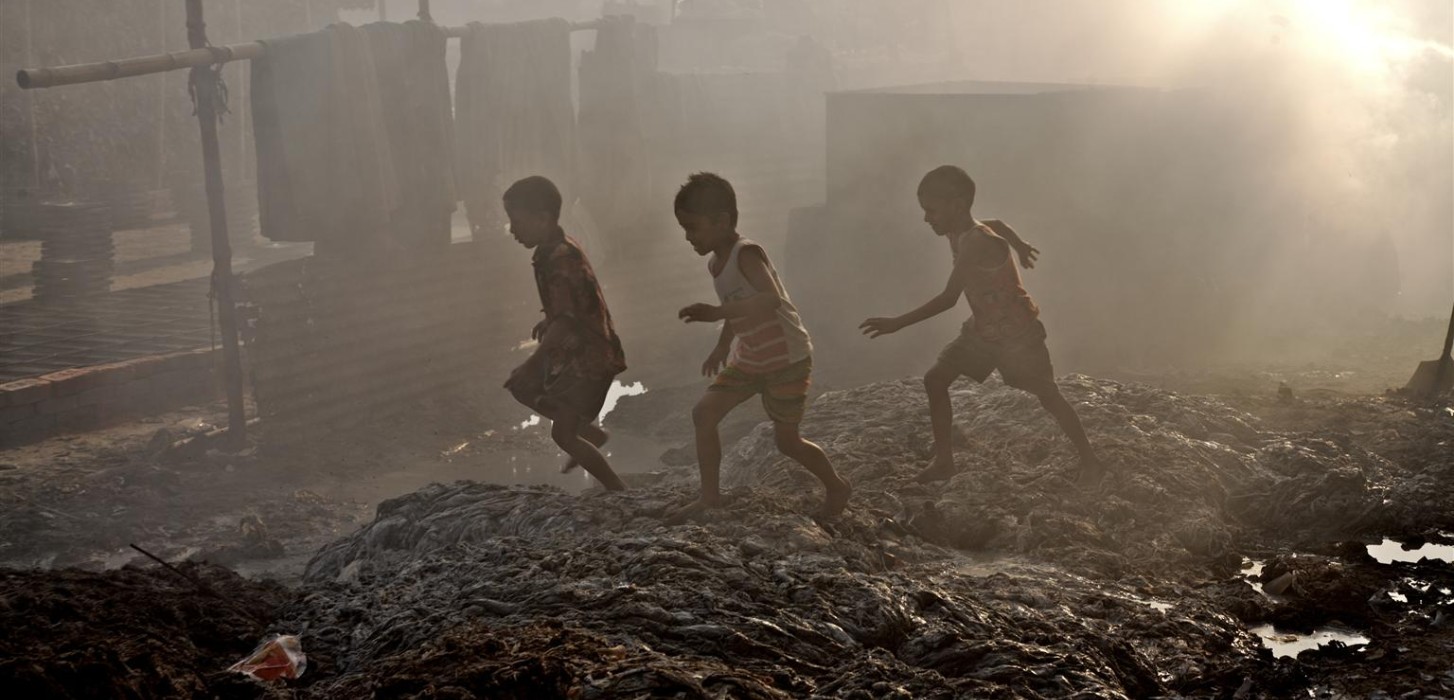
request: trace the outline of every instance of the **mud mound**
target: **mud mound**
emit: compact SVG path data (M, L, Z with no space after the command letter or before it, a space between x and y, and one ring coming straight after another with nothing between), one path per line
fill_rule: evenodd
M146 697L257 697L262 692L224 669L256 647L261 631L290 594L280 586L249 581L223 568L191 564L181 566L231 603L203 594L192 584L161 568L129 568L99 573L76 571L0 571L0 625L11 632L0 636L0 685L9 697L135 698Z
M908 480L930 457L923 393L915 381L891 382L825 395L811 410L803 432L822 444L858 490L845 516L827 522L807 517L822 496L812 478L777 454L765 426L733 446L724 464L730 502L687 526L663 526L660 516L695 490L694 469L665 471L649 489L577 497L549 489L472 484L435 485L382 504L374 523L322 550L307 568L304 594L282 612L272 631L302 634L314 668L300 687L309 696L513 697L538 687L546 697L618 698L666 695L681 697L1117 697L1229 695L1256 677L1254 697L1283 697L1308 679L1277 664L1244 624L1279 620L1313 625L1319 597L1354 607L1372 584L1320 586L1316 568L1280 602L1259 592L1238 576L1245 547L1274 548L1364 534L1412 509L1398 500L1406 482L1444 467L1393 462L1338 434L1277 432L1218 401L1078 376L1062 383L1102 453L1116 468L1102 495L1085 496L1070 489L1071 449L1032 397L996 384L955 388L961 473L946 483L923 486ZM1374 624L1383 618L1370 614L1344 619Z
M1062 383L1114 471L1099 496L1070 489L1074 454L1033 398L995 384L955 388L961 473L945 483L918 485L908 478L928 461L929 439L922 389L910 380L827 394L810 411L804 432L824 446L857 490L848 512L829 522L807 517L823 496L811 477L776 454L768 428L756 428L726 456L727 505L687 525L663 525L662 515L695 494L695 469L666 470L632 492L573 495L547 488L506 488L465 482L432 486L383 503L373 523L320 551L309 565L300 594L277 615L268 631L301 635L311 669L293 689L305 697L748 697L1076 697L1219 696L1290 697L1353 662L1370 679L1410 661L1388 651L1406 639L1431 669L1449 635L1431 627L1440 602L1418 600L1402 585L1405 608L1374 611L1365 601L1392 574L1367 560L1297 557L1269 562L1262 579L1297 569L1297 584L1271 598L1239 575L1243 554L1333 543L1418 514L1410 484L1444 475L1439 460L1380 456L1364 438L1332 431L1277 431L1222 402L1075 376ZM1300 629L1338 621L1365 626L1380 656L1331 651L1328 665L1275 660L1246 626L1271 621ZM1448 504L1425 517L1448 517Z
M974 560L911 536L883 515L861 510L830 524L801 515L813 499L760 493L738 498L703 524L667 528L650 516L671 501L659 492L574 497L550 491L463 483L429 488L389 503L374 526L322 552L309 569L307 596L286 610L274 629L302 633L317 673L304 684L317 697L346 695L363 689L418 694L451 688L456 697L507 697L520 689L505 682L522 662L566 697L638 697L643 693L682 693L681 697L765 697L823 695L838 697L1064 696L1133 697L1175 688L1184 691L1221 687L1256 656L1254 639L1209 605L1153 601L1145 582L1103 583L1021 559ZM498 640L542 634L540 624L573 636L569 643L585 650L554 666L520 651L499 652Z
M1212 398L1184 396L1151 387L1076 376L1061 381L1062 390L1077 409L1095 446L1112 468L1101 495L1085 496L1070 488L1077 458L1056 424L1032 396L993 382L983 385L961 382L951 394L956 413L956 456L962 471L950 481L924 486L909 478L929 462L931 440L922 388L914 381L882 383L825 395L811 408L802 430L830 454L839 470L859 485L856 501L916 525L915 535L961 549L1018 552L1111 575L1162 570L1168 563L1215 562L1230 555L1248 530L1314 540L1352 535L1373 527L1391 512L1387 491L1396 468L1387 460L1354 444L1311 435L1262 431L1257 420ZM779 490L813 489L815 481L776 452L769 427L763 426L735 445L723 462L725 484Z

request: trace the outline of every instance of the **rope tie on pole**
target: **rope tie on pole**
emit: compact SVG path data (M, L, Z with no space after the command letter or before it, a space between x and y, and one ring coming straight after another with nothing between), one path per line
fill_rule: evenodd
M219 123L223 121L224 115L230 113L229 106L229 89L221 74L225 63L215 63L210 65L194 67L188 81L188 90L193 108L192 116L198 116L198 91L199 71L206 71L211 72L215 87L212 91L213 107ZM223 54L231 54L223 47L207 47L214 55Z

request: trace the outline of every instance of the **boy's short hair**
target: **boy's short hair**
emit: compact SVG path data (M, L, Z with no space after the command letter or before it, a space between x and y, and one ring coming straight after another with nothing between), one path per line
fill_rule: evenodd
M942 165L928 172L921 181L917 191L920 196L928 194L948 196L954 198L962 199L967 205L972 206L975 198L976 186L971 177L961 168L951 165Z
M689 176L688 180L680 188L675 198L674 207L675 211L693 214L706 215L725 213L730 215L731 224L735 227L738 219L737 201L734 188L728 181L715 173L699 172Z
M504 193L502 198L505 208L549 213L554 219L559 219L562 203L562 197L556 185L546 177L534 175L516 181Z

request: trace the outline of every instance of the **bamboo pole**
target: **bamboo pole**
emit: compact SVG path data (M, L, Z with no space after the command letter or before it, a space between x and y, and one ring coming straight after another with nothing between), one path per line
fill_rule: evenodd
M229 414L228 441L232 449L240 449L245 443L245 422L241 365L233 290L234 282L231 266L231 252L228 238L217 126L218 75L208 64L193 66L190 78L196 94L196 110L200 128L206 192L210 217L213 260L212 287L216 296L223 343L223 366ZM186 0L188 40L193 50L204 50L207 45L202 0Z
M266 45L261 40L222 46L211 46L198 49L103 62L43 68L28 68L17 71L16 78L17 84L24 89L44 88L105 81L241 60L251 60L262 56L266 51ZM461 38L470 32L469 26L439 27L447 38ZM571 31L595 30L600 25L598 21L571 24Z
M39 153L40 146L38 142L39 132L36 118L35 97L27 94L26 105L30 134L30 153L32 176L33 196L39 198L42 187L42 180ZM33 36L32 0L26 0L24 6L24 49L25 59L28 63L33 60Z
M17 72L17 82L21 88L28 89L105 81L227 62L235 60L249 60L263 55L264 46L260 41L227 46L211 47L105 62L62 66L51 68L23 69Z
M165 188L166 160L167 84L166 74L159 74L157 100L158 111L157 120L157 167L155 189L160 190ZM168 49L167 14L167 8L170 3L163 2L158 4L158 24L160 47L164 53Z
M430 0L418 0L418 18L423 21L428 22L433 22L430 10Z
M249 123L250 109L236 109L238 132L236 146L236 168L242 180L251 179L248 171L247 142L247 135L249 131ZM244 71L238 70L236 78L237 92L241 105L249 105L250 77L246 75ZM245 36L243 20L242 0L234 0L234 16L235 36L240 39Z

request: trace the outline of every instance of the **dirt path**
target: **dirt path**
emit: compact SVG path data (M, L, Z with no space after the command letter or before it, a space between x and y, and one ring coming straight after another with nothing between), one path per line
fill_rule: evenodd
M548 437L548 426L529 420L529 412L499 401L452 399L427 403L408 413L354 433L281 449L250 449L237 454L167 447L226 423L221 406L197 407L102 431L61 437L0 452L0 567L104 569L143 560L126 545L135 543L169 560L196 558L228 565L247 575L271 574L291 580L316 549L370 518L377 502L431 483L466 479L505 484L545 484L576 492L595 483L582 470L560 474L561 455ZM658 468L663 444L622 433L608 448L618 471L625 474Z

